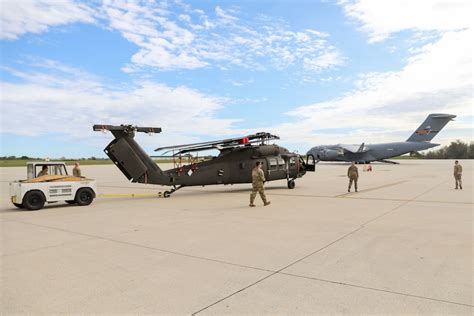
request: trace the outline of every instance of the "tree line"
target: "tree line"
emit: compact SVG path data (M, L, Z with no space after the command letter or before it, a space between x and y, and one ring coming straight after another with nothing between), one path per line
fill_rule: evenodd
M421 159L474 159L474 142L466 143L460 140L455 140L449 145L436 150L432 150L425 153L415 152L410 154L410 156ZM16 156L2 156L0 160L43 160L43 158L36 158L25 156L18 157ZM75 160L106 160L109 158L99 158L95 157L74 159L70 159L63 157L59 159L64 161Z
M474 142L466 143L460 140L452 141L451 144L438 149L429 151L425 153L421 153L417 152L410 154L412 156L423 159L474 159Z

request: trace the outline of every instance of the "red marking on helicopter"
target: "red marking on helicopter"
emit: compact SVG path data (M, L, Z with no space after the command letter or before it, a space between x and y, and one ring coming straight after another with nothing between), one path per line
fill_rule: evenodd
M249 138L247 137L243 137L245 138L240 139L239 143L242 144L248 144L249 142Z

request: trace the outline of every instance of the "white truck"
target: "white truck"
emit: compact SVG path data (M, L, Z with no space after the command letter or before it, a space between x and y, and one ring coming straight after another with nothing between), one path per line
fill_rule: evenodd
M19 208L25 208L29 210L38 210L44 207L45 203L52 203L62 201L72 204L83 206L91 204L96 195L97 190L96 181L82 177L69 176L64 162L56 162L43 161L39 162L27 162L27 180L22 180L10 182L10 194L12 203ZM38 176L39 172L47 167L47 175Z

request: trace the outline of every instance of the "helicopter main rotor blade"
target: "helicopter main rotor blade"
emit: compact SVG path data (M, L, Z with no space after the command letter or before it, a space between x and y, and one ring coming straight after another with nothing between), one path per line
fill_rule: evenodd
M142 127L130 125L111 125L95 124L97 125L93 125L93 130L96 131L121 131L132 132L130 131L149 133L161 133L162 131L163 130L159 127Z
M221 150L224 148L238 147L243 145L255 143L259 142L263 142L276 139L280 139L278 136L267 133L258 133L250 135L246 136L221 140L179 145L170 146L162 147L155 149L155 151L170 150L166 152L171 152L173 149L183 151L183 150L190 151L194 151L207 150L215 148Z

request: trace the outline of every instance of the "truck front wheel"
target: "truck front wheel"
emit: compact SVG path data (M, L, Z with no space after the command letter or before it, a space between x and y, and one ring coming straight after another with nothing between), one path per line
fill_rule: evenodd
M18 208L24 208L23 204L15 203L13 203L14 206Z
M42 192L38 191L30 191L25 194L25 195L23 199L23 203L22 203L25 208L29 210L37 210L42 209L46 201L45 197Z
M77 191L75 200L78 205L81 206L86 206L92 203L93 199L94 199L94 195L93 191L89 188L82 188Z

